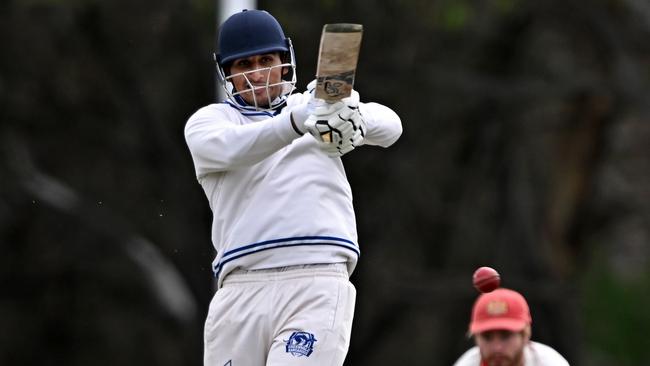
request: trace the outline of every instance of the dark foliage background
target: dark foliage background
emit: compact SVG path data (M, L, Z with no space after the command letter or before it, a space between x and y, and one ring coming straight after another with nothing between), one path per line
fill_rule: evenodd
M296 46L301 89L314 77L320 27L327 22L362 22L365 30L357 86L363 100L375 100L391 106L401 115L405 134L391 149L361 148L344 158L354 192L363 256L352 278L359 293L352 343L346 365L450 365L472 343L464 336L475 292L471 287L471 274L477 266L490 265L501 271L504 286L522 291L529 300L534 317L533 338L557 348L574 365L639 365L650 359L650 340L644 330L650 328L650 147L650 4L643 0L494 0L296 1L259 1L278 18ZM212 294L210 213L194 174L182 132L186 119L196 109L214 100L215 86L211 54L215 37L216 3L202 0L117 1L75 0L10 0L0 3L0 288L0 365L201 365L202 321Z

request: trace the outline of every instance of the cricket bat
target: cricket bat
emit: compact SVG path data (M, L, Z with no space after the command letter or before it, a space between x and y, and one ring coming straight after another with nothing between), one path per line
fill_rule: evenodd
M331 103L350 96L353 88L358 58L360 50L363 28L361 24L342 23L324 24L321 36L316 74L316 82L315 97ZM331 141L331 135L322 135L323 140L327 142Z

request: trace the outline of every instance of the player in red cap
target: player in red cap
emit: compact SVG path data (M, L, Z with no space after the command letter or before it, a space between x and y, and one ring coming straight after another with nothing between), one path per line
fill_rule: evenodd
M510 289L500 288L491 292L480 294L473 307L471 322L469 326L469 332L474 338L476 346L464 353L453 366L569 366L568 362L557 351L546 345L531 340L531 326L532 320L527 302L521 294Z

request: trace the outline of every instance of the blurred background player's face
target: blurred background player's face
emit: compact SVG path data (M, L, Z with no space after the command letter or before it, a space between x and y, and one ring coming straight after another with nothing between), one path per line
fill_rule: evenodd
M483 360L490 366L523 366L523 350L529 339L526 332L515 332L504 330L493 330L477 334L475 338Z
M282 93L282 85L266 86L280 83L282 80L282 76L289 71L284 67L279 67L282 63L281 56L277 53L268 54L258 55L237 59L232 64L230 68L230 73L233 77L231 80L237 92L243 92L239 95L249 104L265 107Z

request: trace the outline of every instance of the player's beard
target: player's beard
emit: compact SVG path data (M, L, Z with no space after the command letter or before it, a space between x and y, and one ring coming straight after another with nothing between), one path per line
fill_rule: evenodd
M523 353L523 349L521 349L512 357L502 353L498 353L491 355L487 358L483 358L483 361L489 366L524 366L523 362L524 360Z

